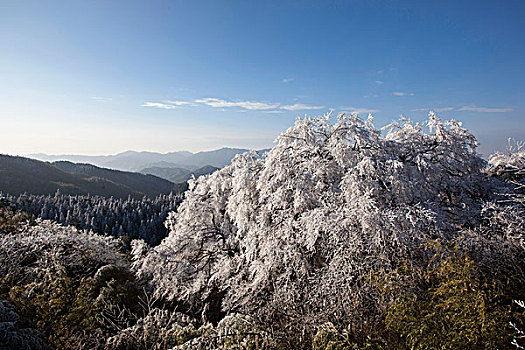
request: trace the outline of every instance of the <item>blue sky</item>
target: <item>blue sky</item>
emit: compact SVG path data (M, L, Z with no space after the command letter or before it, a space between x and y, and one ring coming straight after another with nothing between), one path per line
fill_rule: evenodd
M378 127L402 115L420 122L432 108L444 119L458 119L477 136L484 154L505 147L508 136L525 141L525 1L376 1L372 0L332 1L39 1L32 2L0 0L0 152L10 154L43 153L110 154L132 149L165 152L180 150L198 151L226 147L269 148L277 135L293 124L298 115L316 115L328 112L357 112L364 117L371 111Z

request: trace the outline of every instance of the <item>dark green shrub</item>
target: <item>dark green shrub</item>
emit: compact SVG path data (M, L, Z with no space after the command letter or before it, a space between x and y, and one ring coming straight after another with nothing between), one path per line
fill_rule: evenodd
M449 248L434 241L428 248L433 249L435 253L426 268L416 267L406 262L390 273L374 281L384 297L388 296L393 301L384 311L384 330L392 340L398 338L399 344L393 347L417 349L501 349L510 347L512 329L508 326L511 318L510 300L505 297L505 283L489 271L482 271L476 263L465 253L458 250L457 246Z

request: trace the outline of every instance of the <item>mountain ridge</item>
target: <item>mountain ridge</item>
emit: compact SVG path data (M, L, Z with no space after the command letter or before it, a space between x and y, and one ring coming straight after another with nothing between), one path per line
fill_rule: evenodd
M153 197L162 194L168 194L172 192L182 192L187 188L187 184L177 184L153 175L149 175L102 168L89 164L78 164L64 161L53 163L45 162L24 157L4 155L0 155L0 191L14 195L29 193L39 195L52 195L58 190L65 194L78 195L98 195L108 197L125 198L129 196L139 199L144 196Z
M144 151L126 151L113 155L83 156L85 155L48 155L43 153L29 154L23 156L42 161L52 162L55 161L68 161L78 163L88 163L100 167L108 168L117 170L138 172L143 169L154 166L158 163L169 163L170 167L186 168L193 171L208 165L218 168L221 168L229 164L235 155L248 152L248 149L223 147L219 149L210 151L203 151L194 153L187 151L178 151L163 153ZM266 149L255 151L265 153Z
M183 183L189 180L193 176L197 178L203 175L207 175L212 173L220 168L209 165L205 166L194 170L193 171L188 169L176 167L149 167L141 170L140 173L145 174L149 174L154 175L158 177L166 179L175 183Z

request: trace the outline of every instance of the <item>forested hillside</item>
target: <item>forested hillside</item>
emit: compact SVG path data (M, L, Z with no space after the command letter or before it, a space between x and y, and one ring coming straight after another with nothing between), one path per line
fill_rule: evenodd
M356 115L340 115L335 121L328 116L298 119L296 124L278 137L276 146L266 154L248 153L236 156L229 166L191 181L180 205L165 220L170 234L155 247L140 239L131 241L132 252L123 256L119 241L43 221L29 221L23 205L16 212L8 206L0 210L0 328L0 340L12 347L78 349L497 349L524 347L525 301L525 150L518 145L507 154L493 154L487 163L476 154L477 140L458 121L441 121L432 112L424 125L403 119L389 125L382 134L370 118L364 121ZM91 207L92 218L113 216L108 206L140 217L141 204L90 201L88 197L55 196L24 201L50 212L70 200L70 208ZM59 209L60 216L67 215L67 210Z
M78 164L66 162L47 163L27 158L4 155L0 155L0 192L16 195L27 193L38 195L52 195L59 189L63 194L78 195L95 195L125 199L129 196L136 199L140 199L144 196L154 197L161 194L168 194L172 192L180 193L185 190L187 184L175 184L169 181L155 176L100 168L87 164Z
M103 179L120 184L149 197L153 197L162 194L168 194L174 190L174 183L165 180L156 176L149 176L138 173L121 171L97 167L89 164L79 164L62 161L50 163L54 166L59 169L82 178L98 178Z

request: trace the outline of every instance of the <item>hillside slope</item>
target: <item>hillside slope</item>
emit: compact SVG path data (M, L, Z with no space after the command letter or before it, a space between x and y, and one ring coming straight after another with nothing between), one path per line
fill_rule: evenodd
M89 165L81 165L64 162L56 164L51 164L27 158L4 155L0 155L0 191L14 195L18 195L25 192L40 195L54 194L59 189L63 194L80 195L97 195L109 197L124 198L130 196L134 198L141 198L145 195L150 196L170 193L173 189L177 192L178 186L166 180L149 175L135 174L99 168Z
M100 178L122 185L131 189L136 192L144 194L151 197L161 194L166 194L171 192L174 184L168 180L152 175L146 175L138 173L120 171L97 167L89 164L78 164L62 161L52 163L52 165L61 170L74 175L84 178L88 178L92 179L96 178Z

